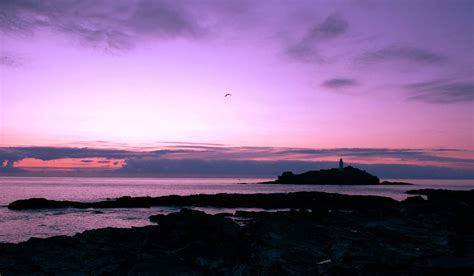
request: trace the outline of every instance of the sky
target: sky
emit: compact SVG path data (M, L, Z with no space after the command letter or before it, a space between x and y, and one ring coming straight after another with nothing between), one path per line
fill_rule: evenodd
M87 0L83 1L61 0L0 0L0 173L93 173L193 175L233 174L270 175L286 167L296 170L335 166L341 156L350 164L365 166L386 175L413 177L474 177L474 73L474 5L472 1L451 0L345 1L237 1Z

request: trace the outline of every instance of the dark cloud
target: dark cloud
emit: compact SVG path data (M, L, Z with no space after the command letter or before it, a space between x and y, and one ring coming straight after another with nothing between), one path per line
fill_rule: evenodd
M18 161L27 158L33 158L41 160L51 160L63 158L92 158L96 157L113 158L121 159L129 157L132 153L124 150L106 149L80 148L45 147L14 147L10 148L0 148L0 160L7 160Z
M452 149L443 150L445 149L426 150L418 149L397 149L375 148L336 148L334 149L289 149L278 152L278 154L286 155L291 154L301 154L316 157L332 156L351 157L364 157L395 158L406 161L416 161L439 162L474 164L474 159L470 159L450 157L440 156L433 154L433 152L452 151L456 151Z
M338 89L339 88L345 88L355 86L358 84L356 80L352 79L344 78L333 78L335 79L330 79L323 82L322 85L322 86L330 88Z
M87 160L82 160L79 162L86 163L92 163L95 161L93 160L85 159Z
M327 162L323 161L319 162L299 161L264 161L242 160L216 160L182 159L175 160L167 159L138 159L129 161L126 165L120 169L116 171L117 173L128 174L167 176L196 176L207 177L211 176L230 177L274 177L282 173L281 172L290 170L296 173L300 173L308 170L325 169L337 167L337 162ZM429 166L423 166L396 164L366 164L350 163L352 165L370 172L383 178L452 178L459 179L474 178L474 173L470 170L444 168Z
M20 147L0 148L0 161L8 161L13 162L28 158L33 158L41 160L51 160L65 158L77 158L84 159L80 162L92 162L91 158L122 159L128 160L135 159L183 157L193 159L238 159L269 158L280 159L286 156L301 155L306 158L325 157L331 156L352 157L381 157L398 158L404 160L431 161L443 161L461 163L474 163L474 159L468 159L439 156L433 153L447 151L455 151L462 152L461 150L453 149L436 149L432 150L422 149L397 149L375 148L343 148L321 149L297 148L253 147L208 147L197 145L184 145L178 146L171 146L171 149L165 149L149 151L137 151L110 149L78 148L48 147Z
M168 149L149 151L144 152L136 151L112 149L79 148L59 147L9 147L1 148L0 146L0 163L7 161L7 164L14 164L12 163L27 158L32 158L46 161L65 158L74 158L85 159L80 162L91 162L93 161L86 158L126 159L141 158L158 158L173 154L192 153L194 150L178 149Z
M285 53L290 57L297 60L304 61L317 62L321 63L327 60L319 54L317 47L318 43L328 40L336 38L346 33L349 25L347 21L339 15L329 15L324 21L319 23L308 30L304 37L298 42L291 45L286 49Z
M447 60L447 58L437 53L427 50L419 48L411 47L388 47L375 51L366 53L358 59L363 63L377 63L389 61L404 61L422 64L429 64L436 65L445 63Z
M90 163L95 158L110 159L97 161L101 163L112 162L116 166L120 164L116 159L124 160L123 167L113 172L121 174L134 174L138 173L162 175L200 176L274 176L285 170L301 171L318 168L327 168L336 166L336 162L339 157L351 159L368 158L375 160L395 159L402 163L409 162L428 162L442 164L455 164L461 167L472 168L474 159L443 156L438 155L446 151L462 153L468 152L457 149L398 149L376 148L344 148L322 149L293 148L255 147L211 147L204 149L198 144L193 148L189 145L183 144L184 149L177 148L149 151L136 151L105 149L77 148L35 147L0 148L0 172L21 172L14 165L16 161L26 158L34 158L42 160L51 160L63 158L73 158L84 159L80 162ZM434 171L439 173L439 177L448 175L452 176L453 169L438 167L438 172L432 167L395 164L377 166L358 164L357 167L370 167L373 172L385 177L405 177L430 176ZM315 158L335 159L335 162L314 162L297 160L310 160ZM459 177L472 174L472 169L459 170ZM272 160L277 161L255 161L255 159ZM390 175L394 172L400 173L397 175Z
M225 146L225 144L219 143L204 143L198 142L174 141L162 141L158 143L164 144L181 145L192 145L209 146Z
M0 66L6 66L13 67L20 66L21 64L20 58L19 58L16 56L10 54L4 53L0 53Z
M347 21L339 15L330 15L321 23L313 28L308 35L306 39L319 39L321 40L334 38L339 36L343 34L347 31L349 25Z
M23 169L17 168L14 166L14 161L6 160L2 160L0 156L0 172L7 173L18 173L25 172Z
M465 102L469 103L474 101L474 82L463 82L439 80L434 81L413 83L403 86L411 93L407 100L414 101L418 101L430 103L444 104L457 103L461 103Z
M182 2L162 0L116 1L99 1L91 0L75 1L47 0L43 1L21 0L12 1L4 0L0 2L0 30L7 33L23 34L32 32L40 28L47 28L77 37L85 44L107 48L122 49L132 47L137 39L149 37L161 38L186 37L198 37L204 33L204 27L197 20L199 16L191 6L183 7Z

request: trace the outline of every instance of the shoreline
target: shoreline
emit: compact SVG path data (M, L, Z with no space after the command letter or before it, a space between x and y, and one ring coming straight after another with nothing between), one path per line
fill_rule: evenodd
M45 198L33 198L17 200L8 204L8 209L13 210L59 209L66 208L87 209L92 208L96 209L119 208L143 208L173 206L176 207L185 207L189 206L202 207L249 208L275 209L284 208L314 208L318 205L331 204L345 204L349 206L354 205L358 205L363 206L367 204L366 200L371 201L383 202L385 204L392 205L400 201L387 197L371 195L349 195L337 193L315 192L291 192L289 193L260 193L250 194L228 193L185 195L187 196L172 195L153 197L135 197L125 196L113 199L108 199L104 201L86 202L63 200L49 200ZM424 195L436 193L432 191L450 191L448 190L424 189L415 189L404 192L409 195ZM474 193L474 189L466 191L453 191L443 194L456 197L461 194L470 194Z
M327 274L355 273L364 274L423 273L450 273L461 274L472 273L474 266L474 191L416 190L409 193L421 194L428 197L412 196L403 201L371 196L348 196L320 193L309 195L287 195L280 198L290 204L296 200L301 203L290 211L266 212L249 212L241 211L212 215L184 208L180 211L166 215L152 215L149 220L159 225L130 228L106 228L91 230L72 236L57 236L49 238L32 238L25 242L15 243L0 243L0 274L45 273L55 272L87 274L93 273L130 274L150 273L173 274ZM217 196L220 200L227 199Z
M118 198L103 201L89 202L50 200L43 198L33 198L14 201L8 205L8 209L13 210L27 210L50 209L74 208L81 209L96 208L94 209L109 208L146 208L162 206L179 206L183 207L192 206L200 207L251 208L276 209L281 208L312 208L316 205L336 203L354 205L366 205L367 200L382 202L386 204L395 204L396 200L387 197L366 195L347 195L335 193L315 192L292 192L288 193L263 193L247 194L229 193L207 194L199 194L183 196L174 195L154 197L133 197L125 196Z

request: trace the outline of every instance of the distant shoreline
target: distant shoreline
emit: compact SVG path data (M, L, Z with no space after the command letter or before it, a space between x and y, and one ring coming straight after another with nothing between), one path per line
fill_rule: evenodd
M30 175L18 174L4 174L0 175L0 179L3 178L113 178L146 179L273 179L275 175L267 176L204 176L199 175L195 176L177 176L155 175L92 175L40 175L34 174ZM448 177L429 178L423 177L387 177L381 179L396 180L398 179L403 180L409 179L416 180L474 180L474 178L468 178L462 177L458 178Z

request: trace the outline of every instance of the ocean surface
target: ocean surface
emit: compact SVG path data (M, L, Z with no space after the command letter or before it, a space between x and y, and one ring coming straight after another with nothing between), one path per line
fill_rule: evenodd
M42 238L59 235L71 235L91 229L110 227L129 227L149 225L148 217L153 214L174 212L180 208L162 207L130 209L109 209L101 210L87 209L83 210L71 209L64 209L29 211L10 211L6 206L15 200L36 197L59 200L90 201L104 200L124 196L152 196L229 193L271 193L305 191L317 191L357 195L376 195L390 197L398 200L402 200L407 197L405 191L415 189L427 188L459 190L467 190L474 189L474 180L442 180L420 179L404 179L392 180L414 183L414 186L367 186L333 185L329 186L319 185L276 185L254 184L239 184L262 182L270 179L202 178L112 178L48 177L0 177L0 242L18 242L25 241L32 237L38 237ZM211 213L232 212L236 209L216 208L193 208ZM260 210L258 209L243 209L247 210Z

